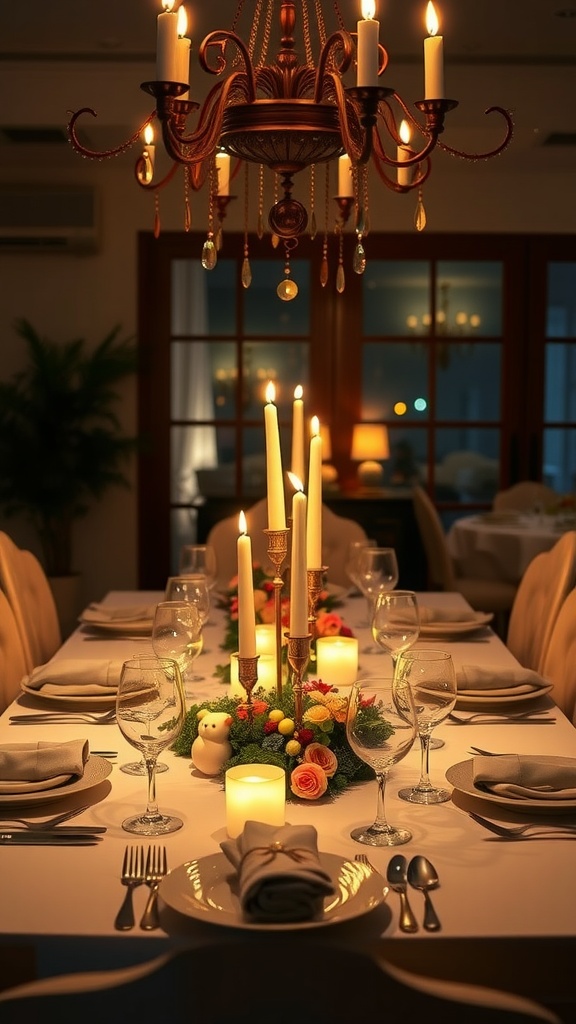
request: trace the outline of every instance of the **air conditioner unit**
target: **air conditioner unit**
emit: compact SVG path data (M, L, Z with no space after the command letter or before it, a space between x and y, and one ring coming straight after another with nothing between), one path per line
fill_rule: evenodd
M11 184L1 183L0 188L0 253L14 252L93 253L98 247L98 227L99 221L95 189L89 186L69 186L34 184Z

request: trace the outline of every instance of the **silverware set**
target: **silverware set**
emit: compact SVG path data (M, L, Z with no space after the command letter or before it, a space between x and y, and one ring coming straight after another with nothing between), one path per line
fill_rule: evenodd
M95 724L113 724L116 720L116 712L114 707L104 712L73 711L65 712L33 712L20 715L13 715L9 717L10 724L16 725L37 724Z
M474 812L469 812L469 816L476 822L496 836L506 841L557 837L562 838L576 838L576 824L568 823L530 822L512 826L506 826L486 818Z
M28 819L0 816L0 845L94 845L100 842L102 835L108 830L103 826L62 825L67 821L85 811L91 805L86 805L64 812L42 821L32 821Z
M449 713L446 720L448 724L460 725L475 724L486 724L555 724L555 718L543 711L520 712L503 714L498 712L492 713L483 710L482 712Z
M114 926L118 930L131 930L135 925L133 905L133 890L142 884L146 884L150 890L145 910L140 921L140 928L144 930L153 930L159 927L157 901L160 882L167 872L167 856L166 847L149 846L144 860L144 848L140 846L126 846L120 878L122 883L127 889L123 902L115 919Z
M399 895L400 901L400 909L399 926L402 931L412 933L418 931L419 926L409 901L408 894L408 885L424 894L425 903L423 926L428 931L438 931L441 927L440 921L436 913L429 894L429 890L439 885L439 879L436 871L430 861L422 856L414 856L409 863L403 855L396 855L391 858L387 868L386 879L393 891ZM368 866L377 873L367 856L363 854L355 854L355 860Z

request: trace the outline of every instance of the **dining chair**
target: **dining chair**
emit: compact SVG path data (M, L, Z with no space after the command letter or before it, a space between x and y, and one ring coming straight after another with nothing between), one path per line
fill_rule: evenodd
M13 612L20 635L27 671L48 661L60 646L62 641L57 611L49 582L39 561L32 552L19 548L6 532L0 531L0 587L7 597Z
M216 1024L259 1024L293 1024L294 1019L322 1024L338 1024L345 1020L424 1020L428 1024L526 1024L537 1021L562 1024L555 1013L533 1000L490 988L431 979L400 969L379 956L304 939L297 931L290 942L276 935L252 941L246 939L171 952L137 966L108 971L62 976L24 984L0 993L0 1018L4 1024L43 1024L49 1018L64 1024L115 1024L126 1021Z
M511 611L506 640L506 645L523 667L542 673L553 630L561 608L568 595L576 585L576 531L566 531L550 550L539 554L530 562L521 579Z
M367 540L367 536L363 528L355 520L339 516L324 504L322 508L322 554L323 562L327 567L327 578L330 583L348 588L350 583L345 566L349 542L357 540ZM237 575L237 563L238 513L223 519L212 527L207 538L207 543L213 545L216 551L218 567L218 580L217 585L220 589L227 588L231 579ZM272 573L273 567L268 558L267 552L268 544L265 532L268 526L267 511L267 499L263 498L246 511L247 529L252 541L253 559ZM289 564L290 552L289 547L285 565Z
M449 550L445 533L440 517L432 501L426 491L419 485L414 485L412 492L415 515L427 561L429 590L454 591L461 593L474 610L495 613L499 626L499 632L503 631L516 594L516 585L497 578L497 566L491 566L496 578L467 577L459 575Z
M539 508L543 510L552 505L559 500L559 494L542 482L525 480L517 483L508 488L496 493L493 499L492 506L494 511L511 511L530 512Z
M11 607L5 593L0 590L0 712L1 714L20 693L20 682L27 673L27 666L18 626Z
M543 660L542 675L553 684L552 699L576 727L576 589L572 589L562 604L552 630L548 647Z

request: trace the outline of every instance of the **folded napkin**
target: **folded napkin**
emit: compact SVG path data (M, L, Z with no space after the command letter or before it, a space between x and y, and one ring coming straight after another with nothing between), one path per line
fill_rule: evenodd
M78 739L64 742L37 741L39 742L4 744L0 745L0 794L23 793L54 788L68 781L73 777L81 778L89 755L89 745L87 740Z
M265 922L290 922L310 920L322 912L324 897L334 894L334 888L329 874L322 868L318 854L316 829L312 826L273 826L255 821L247 821L243 831L235 840L227 840L221 843L221 849L237 871L239 899L244 913L254 921Z
M116 696L117 689L123 662L121 659L81 659L83 660L57 658L52 661L33 669L29 676L24 677L23 684L29 689L37 690L41 695L78 696Z
M474 665L463 665L457 672L457 687L458 693L473 695L485 695L487 691L512 690L519 695L536 691L541 689L547 685L547 681L536 672L520 666L516 669L500 670L489 669Z
M544 800L576 800L576 759L549 755L532 756L528 755L504 754L495 756L478 756L473 759L473 777L475 783L495 794L519 799Z
M474 621L476 614L473 610L451 607L437 607L427 606L419 604L419 612L421 624L437 623L464 622L469 622Z
M93 602L83 610L79 618L81 622L96 624L103 624L115 622L130 622L153 621L156 605L111 606L97 602Z

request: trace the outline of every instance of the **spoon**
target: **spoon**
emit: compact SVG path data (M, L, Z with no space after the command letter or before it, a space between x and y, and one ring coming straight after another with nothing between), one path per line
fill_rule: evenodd
M436 887L439 883L437 872L429 860L422 856L414 856L409 864L407 876L410 884L413 888L423 891L425 902L425 908L423 925L427 931L438 931L441 926L429 895L428 890Z
M401 929L406 932L414 932L418 930L418 925L408 900L407 891L407 862L405 857L401 855L397 855L392 857L388 865L387 872L387 880L393 890L399 894L401 907L400 912L399 925Z

